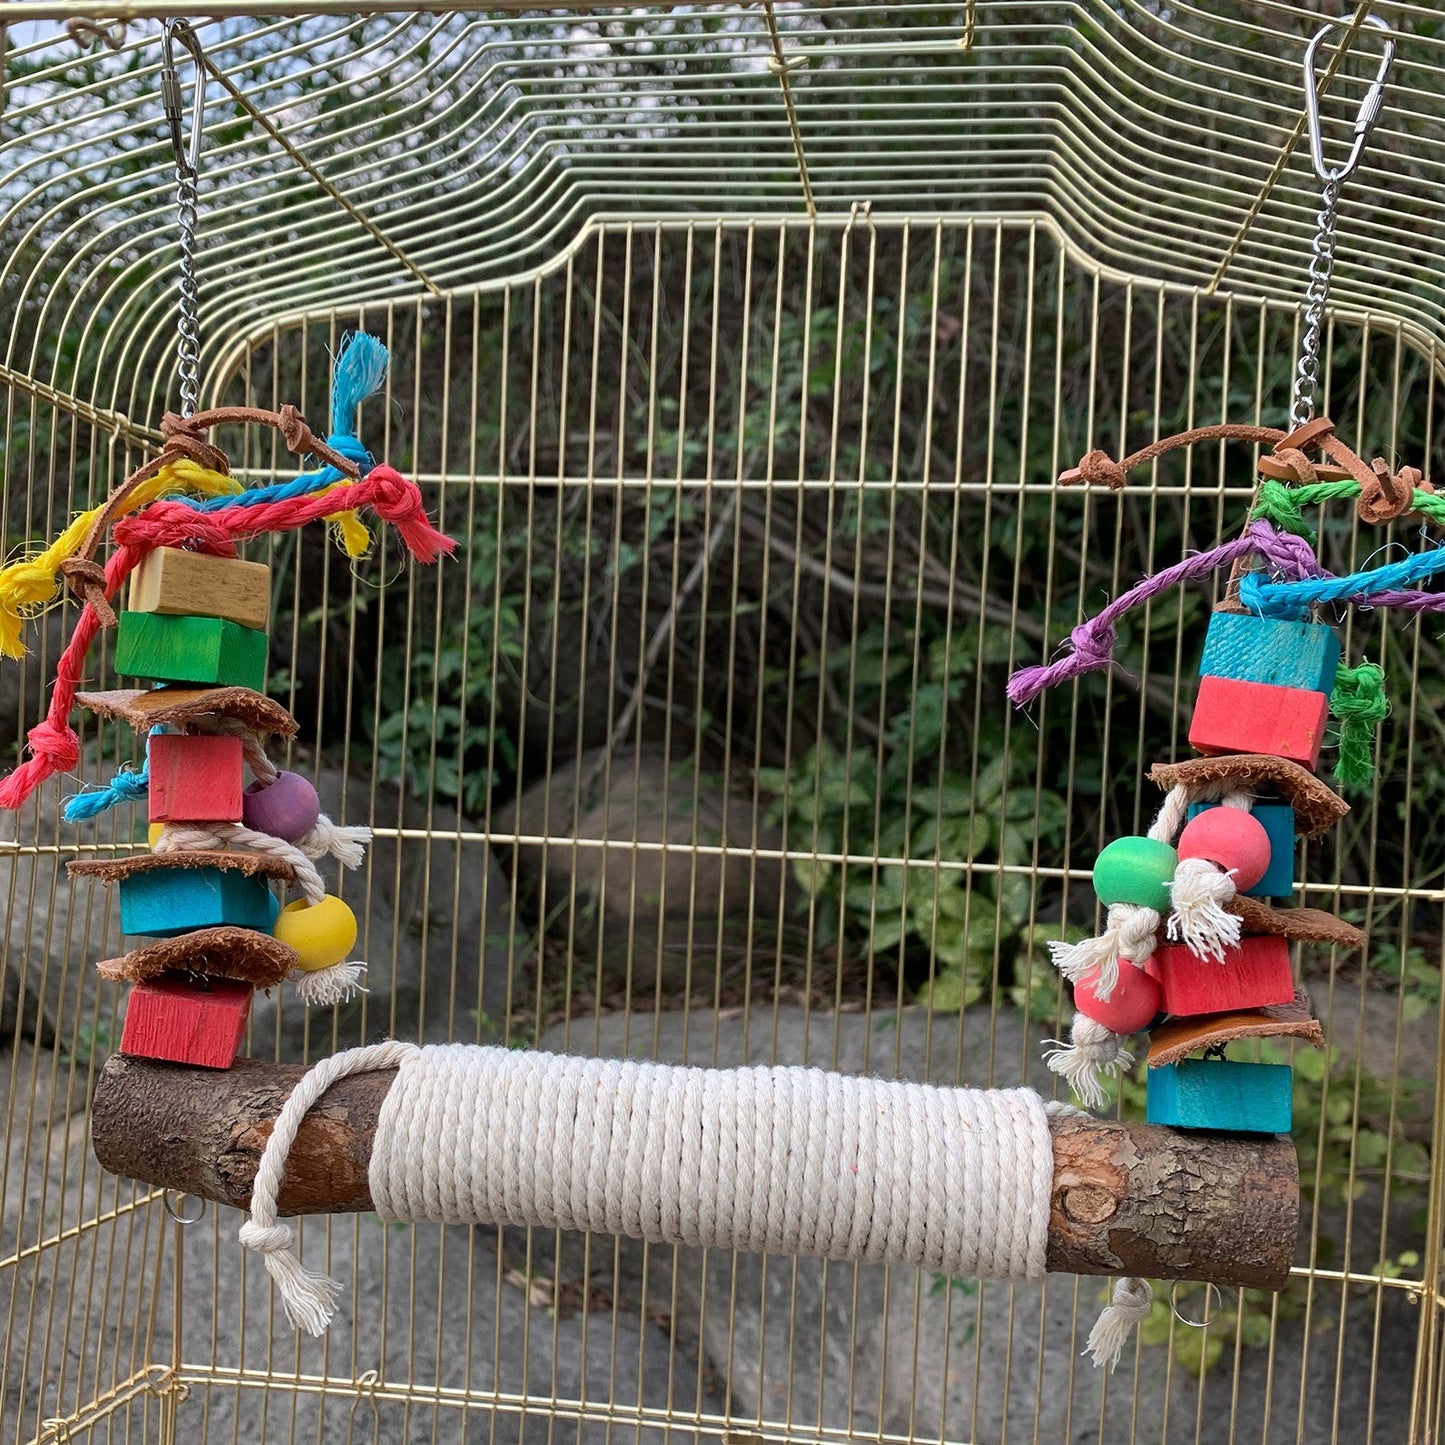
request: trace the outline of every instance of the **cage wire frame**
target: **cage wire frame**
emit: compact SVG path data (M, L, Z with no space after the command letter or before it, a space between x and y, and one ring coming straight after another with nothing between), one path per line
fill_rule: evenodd
M277 610L282 693L304 721L299 763L344 755L341 801L349 820L368 819L378 851L353 889L387 1002L300 1021L283 1006L253 1024L248 1053L313 1057L403 1022L416 1033L482 1037L485 979L504 978L503 1028L524 1041L726 1060L784 1056L781 1019L800 1015L806 1062L890 1071L915 1023L902 977L874 994L875 958L865 949L861 999L844 974L814 979L827 904L804 909L796 1003L760 913L767 868L856 870L878 900L886 870L917 862L874 837L821 846L816 830L772 840L757 797L704 837L697 810L710 726L668 610L698 603L700 638L739 621L740 539L747 499L761 499L763 557L783 595L788 697L802 693L808 587L849 598L841 699L860 756L883 744L853 728L864 691L856 625L865 596L914 612L939 605L1012 663L1034 659L1086 611L1090 549L1105 559L1089 598L1125 586L1171 516L1210 540L1239 516L1251 491L1243 460L1159 466L1126 500L1054 494L1050 476L1080 445L1166 431L1166 315L1187 337L1187 420L1261 420L1269 345L1292 351L1315 197L1298 150L1274 173L1299 111L1297 60L1317 13L1281 4L1220 17L1199 6L784 7L601 13L437 5L425 17L327 2L309 5L300 33L270 4L212 0L198 29L211 61L201 216L206 392L214 400L294 401L325 416L326 359L346 327L377 331L398 361L362 432L378 455L407 463L448 525L465 536L462 572L400 573L382 554L350 576L318 540L270 553L290 574ZM83 1110L119 1004L85 977L117 927L104 897L69 893L62 862L81 851L138 847L129 817L81 838L57 830L50 788L7 843L6 1161L0 1178L7 1354L0 1376L0 1439L490 1438L507 1420L550 1438L602 1432L776 1440L1049 1438L1097 1422L1099 1438L1439 1438L1442 1398L1439 1068L1429 1069L1424 1217L1416 1266L1384 1268L1392 1239L1407 990L1383 993L1393 1007L1384 1205L1356 1216L1356 1172L1369 1172L1346 1145L1345 1205L1329 1220L1308 1196L1309 1239L1297 1268L1304 1324L1268 1312L1268 1341L1228 1343L1234 1365L1193 1379L1172 1342L1110 1383L1070 1364L1064 1389L1044 1367L1074 1345L1094 1287L1058 1280L931 1303L926 1280L886 1284L883 1355L910 1359L899 1395L885 1370L859 1355L860 1313L875 1298L856 1272L772 1263L787 1314L819 1321L816 1359L759 1325L752 1359L735 1352L737 1260L722 1313L729 1399L690 1371L677 1317L686 1299L702 1351L717 1352L711 1266L641 1249L641 1300L623 1306L623 1246L538 1235L520 1244L470 1235L449 1277L446 1242L421 1229L378 1244L365 1220L308 1222L304 1250L330 1258L374 1311L322 1345L292 1344L254 1273L238 1264L229 1221L181 1226L158 1191L102 1177L87 1153ZM74 40L42 27L66 19L110 20L106 4L6 4L7 543L48 532L156 446L170 387L174 248L152 26L180 5L127 7L133 25L76 85ZM607 736L645 689L665 758L661 784L689 794L695 820L680 836L641 837L642 728L629 729L597 781L605 822L583 836L580 802L533 830L488 796L472 817L384 784L379 689L389 666L404 678L400 740L437 708L410 681L439 648L457 582L502 546L472 525L491 494L520 501L529 525L514 738L582 792L591 749L557 744L560 628L565 563L548 511L605 517L616 527L583 561L582 619L603 615ZM1385 117L1343 204L1324 393L1358 445L1438 458L1440 39L1428 6L1374 5L1402 36ZM1183 613L1150 632L1142 689L1110 677L1088 738L1075 712L1070 755L1137 770L1145 739L1179 746L1191 664ZM1405 956L1414 919L1437 920L1445 888L1412 872L1411 823L1430 779L1410 761L1401 842L1362 804L1369 870L1360 880L1316 868L1298 896L1390 920L1371 936ZM940 1077L1018 1083L1027 1076L1041 1029L1005 1029L1006 999L926 1021L924 1060ZM1063 891L1065 919L1087 923L1090 850L1107 835L1071 831L1060 864L934 857L937 880L952 874L997 910L1005 881ZM601 902L621 858L623 954L658 983L616 1008L573 987L603 955L575 878L600 853ZM702 943L700 868L739 860L747 871L742 913L765 967L724 996L722 935ZM839 363L823 388L824 446L779 440L805 408L787 374L781 319L797 310L804 360L841 342L849 316L864 327L863 365ZM897 563L901 514L980 507L982 583L966 574L966 538L937 577ZM647 934L644 861L684 882L682 1043L664 1039L668 944ZM1030 630L1030 578L1009 558L1025 498L1046 504L1048 533L1082 540L1045 578L1045 626ZM1313 976L1332 1041L1363 1040L1369 997L1341 958ZM1320 1081L1346 1114L1299 1138L1308 1168L1353 1127L1366 1083L1359 1050ZM658 1340L646 1333L659 1290L669 1310L664 1404L649 1403L616 1343ZM621 620L625 506L672 551ZM759 351L765 444L747 448L751 417L720 408L729 358ZM1407 760L1431 722L1406 705L1436 654L1418 622L1405 633L1410 670L1392 681ZM533 849L550 928L521 931L517 875L493 877L489 850ZM642 399L634 417L598 414L605 311ZM1084 317L1085 399L1071 414L1047 360L1062 350L1071 301ZM469 96L488 145L439 225L428 189L476 138L458 119ZM1007 745L1032 724L965 684L957 713L974 730L969 777L991 719ZM499 906L502 954L483 937L472 998L458 921L480 868L480 917ZM871 368L872 345L891 331L924 359L915 397ZM16 674L15 740L38 713L57 634ZM849 507L869 493L887 503L889 560L867 576L864 534ZM446 1376L443 1301L459 1277L468 1289L460 1382ZM881 475L840 470L846 432L883 433ZM270 441L230 439L249 482L287 475ZM539 981L559 955L565 985L554 1019L518 957L535 940ZM1024 136L978 135L969 122L1019 95ZM712 151L681 143L656 112L700 107ZM461 662L501 684L508 660L503 626ZM1408 1411L1385 1341L1412 1309ZM762 765L760 722L753 738L724 736L725 774ZM568 1316L558 1300L569 1269L611 1303ZM979 340L945 412L948 333ZM583 1375L569 1386L558 1371L565 1331L581 1316ZM818 501L830 523L818 552L785 528ZM840 1295L851 1304L841 1381L826 1359ZM905 129L930 103L962 117L925 141ZM930 1414L929 1366L973 1377ZM1039 752L1028 785L1035 826L1057 761ZM1329 538L1342 559L1362 564L1376 543L1350 529ZM861 96L845 145L831 143L821 118ZM366 104L403 112L383 146L364 124ZM588 1331L612 1345L600 1391L591 1388ZM395 985L421 955L421 995L405 1017ZM682 271L680 316L656 279L665 253ZM1422 394L1423 434L1380 427ZM916 66L949 79L877 100ZM299 73L319 73L315 113L287 91ZM1336 377L1336 338L1375 367ZM382 653L379 614L401 614L397 656ZM945 258L961 258L955 307L936 283ZM963 459L965 415L981 417L982 456ZM740 200L728 169L749 156L759 175ZM1023 255L1021 296L1003 293L1004 260ZM520 1289L522 1358L504 1357ZM1262 1375L1262 1414L1251 1414L1240 1381ZM1319 1262L1322 1235L1343 1240L1339 1269ZM438 112L406 99L434 75ZM699 367L707 378L700 415L685 384ZM722 253L732 247L739 287L724 293ZM1149 84L1183 84L1160 114ZM535 656L533 609L555 625ZM111 763L128 742L87 735ZM902 685L913 686L925 665L915 644ZM633 795L614 816L631 752ZM1437 1061L1438 1004L1424 1015Z

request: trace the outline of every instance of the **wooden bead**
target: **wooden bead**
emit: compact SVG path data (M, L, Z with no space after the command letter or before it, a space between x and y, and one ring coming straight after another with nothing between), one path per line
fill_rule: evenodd
M180 975L168 974L133 985L128 1002L119 1050L124 1054L214 1069L228 1069L234 1061L244 1034L254 989L248 984L226 979L193 980Z
M1319 623L1262 618L1249 613L1212 613L1200 666L1200 674L1327 693L1333 688L1341 651L1339 639L1332 627Z
M263 875L248 876L235 869L176 867L134 873L121 878L118 882L122 933L129 935L167 937L200 928L234 925L270 932L276 915L276 901Z
M294 843L298 842L312 830L320 815L320 802L316 790L309 780L296 772L278 771L275 781L269 784L252 783L244 791L242 820L248 828Z
M1287 940L1279 935L1243 937L1236 947L1226 950L1224 962L1201 958L1184 945L1159 946L1145 967L1161 986L1164 1010L1170 1015L1189 1016L1258 1008L1292 1002L1296 995Z
M131 611L173 615L194 615L225 619L250 629L265 629L269 621L270 568L264 564L213 556L171 547L160 547L146 553L131 576L127 603Z
M1114 840L1103 849L1096 860L1093 871L1094 890L1103 904L1129 903L1167 913L1170 905L1169 886L1177 866L1178 854L1169 844L1138 836L1128 836Z
M1253 753L1285 758L1313 770L1317 765L1327 721L1329 697L1323 693L1213 676L1202 677L1190 727L1189 742L1202 753Z
M1148 972L1124 960L1120 961L1117 981L1107 1000L1100 1000L1094 992L1094 979L1084 978L1074 987L1074 1003L1078 1012L1118 1034L1127 1036L1148 1028L1162 1011L1162 993L1158 983Z
M154 851L164 830L165 824L160 822L149 824L147 835L147 843L150 850Z
M236 686L259 691L264 689L267 658L267 633L216 618L127 611L120 613L115 645L114 666L117 673L164 681Z
M1256 802L1250 813L1264 828L1270 843L1270 861L1266 872L1254 886L1240 890L1253 898L1287 898L1293 893L1296 828L1295 810L1288 804L1277 802ZM1189 818L1220 807L1218 803L1191 804Z
M327 895L319 903L311 904L304 899L294 901L281 910L272 931L276 938L297 951L299 967L305 971L320 970L345 961L356 941L358 928L354 913L343 901L332 895Z
M169 734L156 734L148 740L149 775L149 816L152 821L183 823L237 822L242 818L243 752L240 737Z
M1237 892L1246 892L1264 877L1269 868L1271 851L1270 838L1263 825L1248 812L1235 807L1221 807L1199 814L1187 822L1178 839L1177 850L1181 860L1190 858L1207 860L1232 876Z
M1288 1066L1227 1060L1187 1059L1148 1070L1146 1122L1186 1129L1275 1134L1288 1134L1292 1125L1292 1071Z

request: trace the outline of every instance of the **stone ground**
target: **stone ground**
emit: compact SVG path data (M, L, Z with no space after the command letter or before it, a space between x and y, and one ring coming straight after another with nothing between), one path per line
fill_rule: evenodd
M643 1246L591 1237L429 1226L384 1228L374 1217L306 1221L303 1257L345 1283L343 1306L326 1341L298 1340L276 1309L263 1266L237 1247L238 1213L214 1210L185 1230L181 1333L186 1360L285 1378L411 1380L423 1403L220 1384L196 1390L178 1409L183 1439L429 1442L675 1438L658 1417L731 1414L736 1441L761 1417L808 1437L821 1429L859 1438L886 1432L962 1442L1367 1438L1386 1445L1404 1440L1419 1318L1402 1290L1347 1298L1322 1285L1308 1318L1281 1318L1274 1346L1230 1353L1200 1382L1150 1347L1105 1380L1077 1357L1104 1283L1057 1277L1038 1287L943 1282L909 1271ZM128 1209L134 1187L101 1177L87 1151L84 1070L75 1077L50 1049L0 1053L0 1116L8 1120L0 1249L26 1257L0 1275L10 1343L0 1401L28 1440L32 1424L170 1348L172 1232L158 1208ZM611 1015L549 1032L543 1047L698 1063L795 1062L969 1084L1042 1082L1034 1041L1011 1012L929 1021L920 1013L823 1015L774 1010ZM552 1419L518 1409L522 1393L572 1402ZM115 1223L75 1231L99 1211L120 1209ZM154 1299L157 1331L148 1353L143 1332ZM1375 1227L1365 1210L1354 1221L1361 1238Z

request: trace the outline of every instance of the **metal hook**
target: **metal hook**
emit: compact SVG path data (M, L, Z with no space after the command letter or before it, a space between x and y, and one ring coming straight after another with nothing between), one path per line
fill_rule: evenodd
M1341 182L1357 169L1367 137L1378 120L1383 105L1384 93L1394 64L1396 44L1385 21L1377 16L1367 16L1363 23L1386 32L1385 48L1375 77L1361 104L1353 130L1353 145L1345 162L1337 168L1330 168L1324 159L1319 96L1316 77L1316 55L1323 40L1344 22L1328 22L1314 35L1305 53L1303 67L1311 157L1314 170L1318 178L1326 184Z
M180 20L166 20L163 25L161 92L177 169L192 178L198 175L205 102L204 53L197 35L187 22ZM190 53L195 65L189 147L184 139L182 93L175 62L175 42L178 38Z

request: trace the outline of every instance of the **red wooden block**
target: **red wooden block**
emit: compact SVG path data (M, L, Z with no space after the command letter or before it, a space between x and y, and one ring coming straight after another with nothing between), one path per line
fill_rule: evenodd
M240 737L156 734L148 739L150 821L179 823L240 822L243 810L243 755Z
M207 979L203 984L177 974L166 974L133 985L127 1008L120 1047L123 1054L219 1069L229 1068L237 1054L246 1025L253 992L250 984L218 978Z
M1165 1012L1175 1016L1193 1016L1259 1008L1292 1002L1295 996L1288 941L1280 935L1243 937L1238 946L1227 951L1223 962L1199 957L1182 944L1159 947L1145 968L1160 984Z
M1202 677L1190 727L1189 741L1199 752L1264 754L1288 759L1313 770L1317 765L1328 714L1328 697L1325 693L1216 676Z

